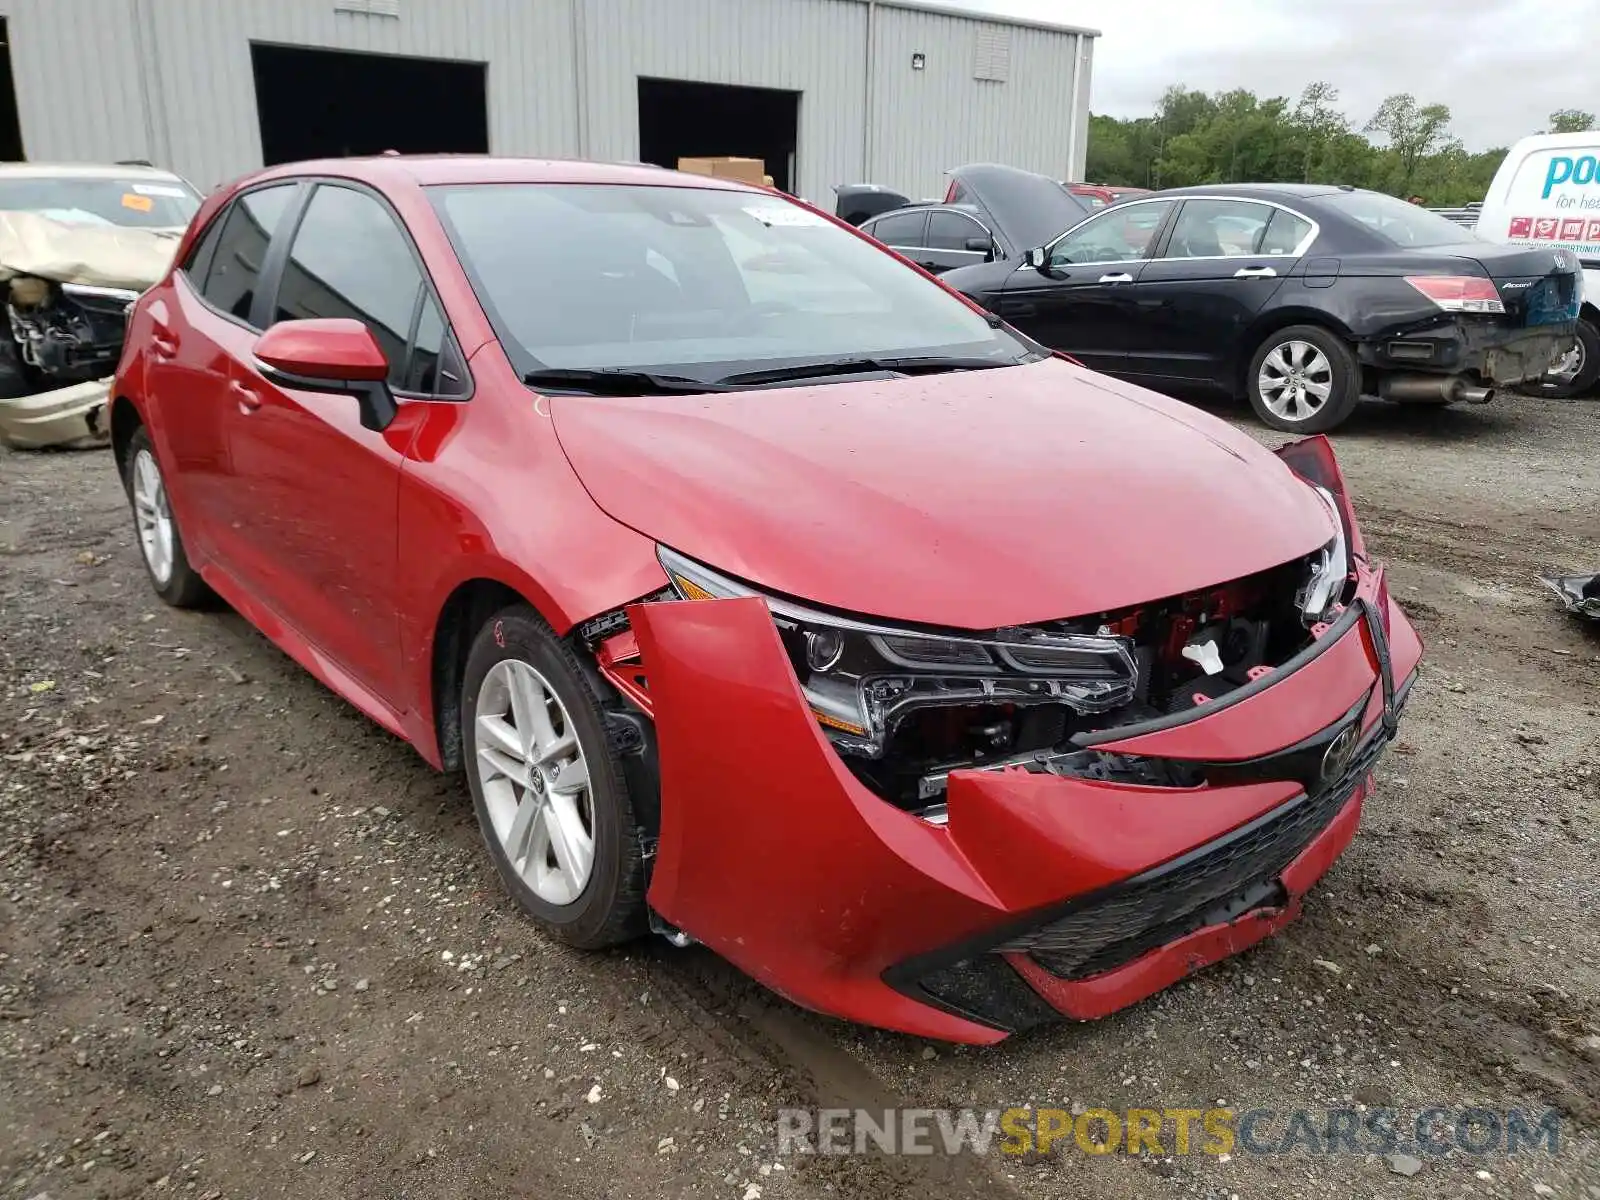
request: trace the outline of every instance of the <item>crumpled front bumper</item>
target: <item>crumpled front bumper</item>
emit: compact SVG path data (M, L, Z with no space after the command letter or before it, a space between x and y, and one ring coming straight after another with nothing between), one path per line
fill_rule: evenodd
M1353 837L1375 758L1390 738L1423 647L1388 593L1380 570L1362 566L1357 601L1307 651L1247 688L1174 718L1118 729L1090 740L1102 751L1204 762L1211 782L1195 789L1137 786L1012 771L955 771L948 782L948 824L935 825L885 803L858 781L828 744L803 699L764 602L751 598L637 605L630 609L656 724L662 791L661 823L648 899L656 912L774 990L809 1009L924 1036L982 1044L1054 1017L1093 1018L1138 1001L1192 971L1251 945L1293 919L1305 894Z
M110 380L85 382L15 399L0 399L0 439L13 447L27 449L61 446L109 444L110 424L107 408Z

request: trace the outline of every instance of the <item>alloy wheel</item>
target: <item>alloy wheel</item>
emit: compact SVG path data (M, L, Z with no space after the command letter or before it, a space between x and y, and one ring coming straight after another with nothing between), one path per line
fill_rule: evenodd
M490 821L508 861L527 886L544 902L561 908L580 898L593 872L595 853L595 818L586 758L567 708L543 675L526 662L507 658L492 666L480 686L475 719L476 767Z
M1263 402L1272 413L1285 421L1298 422L1308 420L1321 410L1331 396L1334 382L1333 369L1326 355L1312 343L1300 340L1290 340L1275 346L1263 360L1258 376L1257 385Z
M142 551L151 574L158 586L164 586L171 580L174 563L174 527L161 473L152 453L142 447L137 453L133 462L131 491L137 530Z

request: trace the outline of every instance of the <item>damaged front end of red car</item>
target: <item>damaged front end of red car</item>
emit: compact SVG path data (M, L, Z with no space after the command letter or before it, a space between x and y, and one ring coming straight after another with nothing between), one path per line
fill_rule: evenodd
M927 1036L982 1044L1060 1017L1092 1019L1137 1001L1283 927L1354 834L1375 762L1391 738L1423 652L1418 636L1389 596L1383 569L1368 558L1329 444L1320 436L1286 447L1279 455L1324 502L1334 536L1315 554L1189 594L1038 625L976 632L897 625L766 594L664 547L660 556L673 590L584 627L601 672L649 721L650 770L659 782L659 826L644 832L651 852L648 902L663 933L700 941L776 991L816 1011Z

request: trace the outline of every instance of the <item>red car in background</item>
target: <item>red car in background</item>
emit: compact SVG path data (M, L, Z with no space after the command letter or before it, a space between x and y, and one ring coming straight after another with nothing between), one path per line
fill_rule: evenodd
M1093 208L1100 208L1108 206L1128 197L1149 194L1151 190L1145 188L1063 182L1063 186L1072 194L1083 199Z
M113 395L114 444L152 586L174 606L222 597L313 674L443 770L464 770L490 857L512 895L550 933L580 947L604 947L648 930L708 946L795 1002L862 1022L980 1044L1049 1019L1110 1013L1283 926L1355 832L1374 762L1394 732L1422 647L1366 551L1328 442L1316 437L1273 454L1218 419L1054 357L844 224L768 190L649 168L471 158L382 158L279 166L212 194L185 237L170 275L135 304Z

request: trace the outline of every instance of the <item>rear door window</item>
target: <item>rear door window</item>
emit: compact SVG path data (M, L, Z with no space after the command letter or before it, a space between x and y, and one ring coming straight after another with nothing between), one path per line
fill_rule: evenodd
M198 268L204 266L205 278L199 285L202 296L212 306L242 322L249 323L259 278L270 242L288 208L296 188L295 184L282 184L256 190L238 197L226 212L212 224L217 234L207 263L204 258L213 232L208 231L192 262Z
M1163 257L1170 259L1235 257L1254 254L1275 210L1264 204L1227 200L1186 200L1177 217Z
M927 215L924 211L915 213L887 216L878 219L869 231L871 235L884 244L896 247L924 246Z

